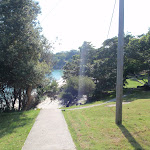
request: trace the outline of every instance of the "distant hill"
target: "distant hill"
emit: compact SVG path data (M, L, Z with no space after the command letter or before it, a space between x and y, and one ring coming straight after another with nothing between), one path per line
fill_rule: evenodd
M69 51L63 52L65 51L61 52L59 52L55 54L54 55L54 59L53 57L54 61L54 69L62 69L63 67L66 63L66 62L70 62L73 56L75 55L79 55L79 51L77 50L73 50Z

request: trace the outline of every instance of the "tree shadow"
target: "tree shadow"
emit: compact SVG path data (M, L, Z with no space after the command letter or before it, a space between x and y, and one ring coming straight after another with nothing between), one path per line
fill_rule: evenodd
M124 93L126 94L124 95L128 95L122 99L124 100L122 101L126 102L130 102L134 101L138 99L150 99L150 93L149 95L150 91L146 91L138 89L131 90L130 92L129 88L127 91L126 89Z
M18 128L22 127L32 122L33 120L33 118L30 118L26 116L27 115L22 112L14 112L12 113L0 113L0 138L3 138L1 137L8 135L6 134L10 134L17 131L14 131Z
M122 132L123 134L130 143L134 148L136 150L143 150L142 146L141 146L131 134L126 128L124 125L118 125L118 126Z

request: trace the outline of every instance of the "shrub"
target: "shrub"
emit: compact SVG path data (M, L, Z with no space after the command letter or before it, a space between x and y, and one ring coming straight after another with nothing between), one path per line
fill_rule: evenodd
M70 105L75 104L78 100L78 98L84 96L82 95L87 95L87 98L89 98L93 93L95 89L95 84L92 79L88 77L78 76L76 77L72 77L67 80L67 84L63 87L63 93L61 93L61 97L64 101L64 105Z

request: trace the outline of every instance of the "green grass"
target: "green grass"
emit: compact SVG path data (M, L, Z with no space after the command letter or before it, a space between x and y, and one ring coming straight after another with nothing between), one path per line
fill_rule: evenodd
M132 79L128 79L126 80L127 82L124 87L125 88L137 88L137 86L142 86L144 83L142 80L139 80L140 82L137 81ZM139 83L142 82L143 84Z
M126 102L130 101L131 102L135 100L142 99L150 99L150 91L142 91L138 89L134 89L131 93L131 94L126 97L123 98L123 101Z
M63 112L66 120L68 124L71 134L78 150L105 150L109 149L113 150L115 149L119 150L121 149L138 150L142 149L149 150L150 148L150 92L139 92L139 91L125 98L124 97L124 101L133 101L129 104L123 105L123 125L119 126L115 125L115 107L105 107L105 105L85 109L77 110L72 110L74 111L67 110ZM114 104L114 102L110 103L110 104Z
M39 110L29 110L31 111L22 112L4 113L0 113L0 150L21 150L22 147L32 127L39 112Z

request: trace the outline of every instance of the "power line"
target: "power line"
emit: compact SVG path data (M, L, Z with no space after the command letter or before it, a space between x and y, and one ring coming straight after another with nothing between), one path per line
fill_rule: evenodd
M107 36L107 40L109 35L109 34L112 22L115 9L116 4L116 0L115 1L114 6L112 14L110 23L108 32Z
M48 16L60 3L62 0L59 0L53 8L46 14L41 22L42 23Z

